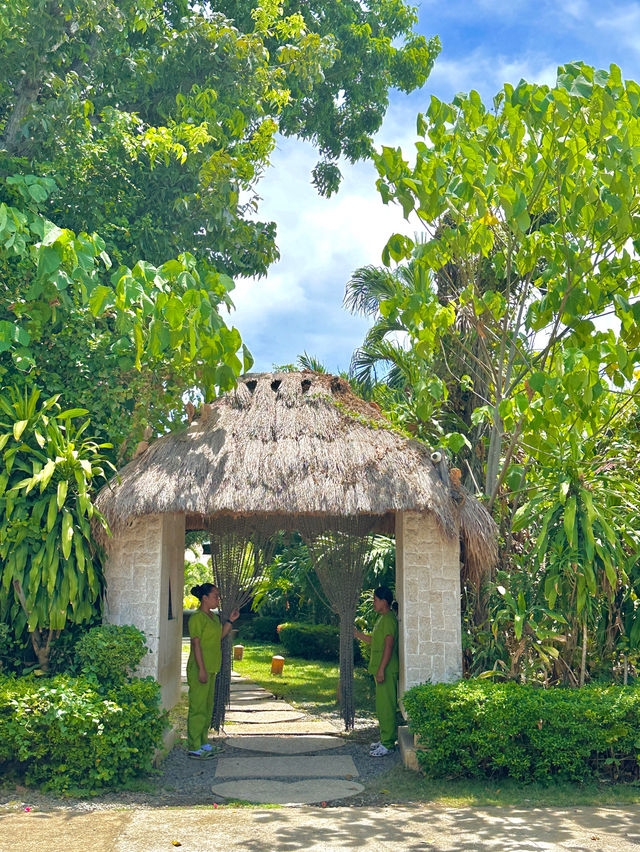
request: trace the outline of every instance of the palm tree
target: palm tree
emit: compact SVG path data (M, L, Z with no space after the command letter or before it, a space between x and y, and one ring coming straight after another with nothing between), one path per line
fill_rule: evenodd
M445 305L456 282L446 267L434 282L417 256L392 271L371 265L357 269L346 286L344 304L349 311L373 318L373 323L362 344L353 354L349 375L372 396L382 396L381 404L388 411L387 403L405 409L405 426L425 440L437 443L439 436L449 431L459 431L470 440L473 450L460 451L467 470L465 484L474 490L481 488L484 481L483 466L483 425L475 426L470 419L474 408L485 403L489 374L486 364L486 346L473 319L461 311L456 318L455 335L442 337L440 351L427 358L406 345L407 331L398 312L387 312L385 302L405 303L414 300L418 304L436 300Z

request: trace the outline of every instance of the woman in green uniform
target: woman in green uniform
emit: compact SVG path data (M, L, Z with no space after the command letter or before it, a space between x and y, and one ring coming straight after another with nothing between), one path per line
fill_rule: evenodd
M375 590L373 599L374 609L378 616L371 634L366 634L356 629L354 637L371 645L370 659L368 670L374 677L376 688L375 706L380 729L380 741L371 744L370 755L376 757L385 756L394 748L397 736L397 722L396 718L397 700L397 687L399 670L398 649L398 626L396 616L391 607L393 600L392 592L386 587L382 586Z
M188 756L195 758L209 757L214 753L212 747L208 742L208 732L210 727L214 703L215 679L221 665L221 641L230 632L232 624L239 616L239 611L235 608L223 625L218 616L210 611L219 607L220 595L218 588L209 582L191 588L191 594L197 597L200 602L200 608L189 618L189 631L191 642L191 649L187 664L187 680L189 688L189 706L187 726L188 740Z

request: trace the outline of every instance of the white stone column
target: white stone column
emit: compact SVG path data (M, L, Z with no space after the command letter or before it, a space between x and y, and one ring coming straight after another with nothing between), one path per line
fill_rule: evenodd
M179 514L141 516L115 534L110 543L105 569L106 591L104 622L121 625L132 624L144 632L149 650L135 673L142 677L150 675L160 682L162 690L162 703L168 709L179 700L182 623L182 605L184 578L184 548L185 518ZM171 613L169 613L169 588L171 588Z
M460 565L460 545L457 537L450 539L445 537L434 516L426 513L398 512L396 516L396 595L399 606L399 642L400 664L399 696L410 687L428 680L432 682L451 682L461 677L462 669Z

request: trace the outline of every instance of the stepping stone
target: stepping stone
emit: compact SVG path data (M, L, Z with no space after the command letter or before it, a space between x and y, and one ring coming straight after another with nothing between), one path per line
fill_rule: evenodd
M358 771L351 756L327 754L318 756L276 756L244 757L220 757L217 761L215 777L240 779L257 778L267 779L280 778L336 778L350 780L358 776Z
M268 699L275 700L275 696L273 694L266 691L256 690L241 690L237 691L232 688L230 695L232 700L253 700Z
M242 692L246 691L253 692L266 692L270 694L268 690L258 686L254 683L248 681L246 682L232 682L230 688L232 692Z
M231 734L274 735L316 734L320 735L335 734L343 729L323 720L311 720L307 718L299 721L270 723L272 724L231 723L225 733ZM225 718L225 725L229 720Z
M255 693L243 692L235 693L231 692L231 700L233 703L252 704L258 704L265 703L268 701L275 701L274 696L268 693Z
M240 712L255 713L267 711L286 711L299 712L292 706L282 701L268 700L245 702L239 702L232 697L229 709L232 712Z
M364 786L356 782L331 778L332 779L308 779L296 782L286 782L261 779L250 779L217 783L213 785L212 792L227 799L237 799L256 803L290 805L309 804L345 798L364 791Z
M228 737L223 741L230 747L274 754L300 754L344 747L345 741L335 736L285 736L245 735Z
M259 713L250 711L241 711L237 710L225 713L225 721L249 724L264 724L288 722L304 719L305 715L303 712L283 710L271 710Z

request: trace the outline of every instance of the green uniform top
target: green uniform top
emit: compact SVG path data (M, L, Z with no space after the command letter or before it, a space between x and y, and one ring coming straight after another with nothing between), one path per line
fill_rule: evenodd
M222 627L218 616L214 614L210 617L200 609L189 618L189 634L192 639L196 637L200 639L203 660L206 671L211 674L217 673L220 669L221 663L221 637ZM197 668L197 662L192 650L187 664Z
M383 656L385 637L390 634L394 640L392 653L389 661L385 669L385 675L388 674L395 678L398 674L399 670L398 647L398 626L396 617L394 612L390 610L389 612L379 615L377 619L371 635L370 654L370 660L368 668L368 672L375 675L378 670Z

